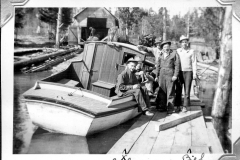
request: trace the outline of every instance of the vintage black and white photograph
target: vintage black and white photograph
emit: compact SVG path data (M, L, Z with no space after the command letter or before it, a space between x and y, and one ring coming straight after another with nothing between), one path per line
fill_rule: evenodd
M13 154L121 154L124 150L129 154L177 154L192 153L219 154L232 153L232 143L231 139L232 125L232 41L232 28L231 24L232 12L232 7L153 7L78 7L72 8L66 7L36 8L16 7L14 18L14 101L13 128Z
M105 0L95 1L73 0L69 1L61 0L57 1L51 0L1 0L1 76L2 146L3 159L16 159L20 160L41 159L55 159L62 160L67 159L132 160L136 159L145 160L169 159L174 160L237 160L240 155L240 116L239 102L240 87L239 82L240 76L238 58L240 35L240 0L180 0L176 1L152 0Z

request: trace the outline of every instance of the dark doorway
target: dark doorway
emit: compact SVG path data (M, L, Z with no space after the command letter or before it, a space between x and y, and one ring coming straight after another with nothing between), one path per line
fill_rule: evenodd
M91 30L89 28L91 27L95 29L96 31L95 30L95 35L97 35L99 39L100 40L106 37L108 33L108 28L106 28L107 26L107 18L88 18L87 21L87 27L82 27L81 36L83 40L86 40L90 35Z

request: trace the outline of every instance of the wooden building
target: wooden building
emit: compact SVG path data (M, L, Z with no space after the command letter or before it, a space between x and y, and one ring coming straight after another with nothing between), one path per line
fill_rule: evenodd
M99 8L86 8L81 11L74 16L74 20L73 24L69 27L69 32L68 43L76 45L77 44L82 44L82 42L86 41L89 36L90 36L90 31L91 33L90 27L94 28L96 30L95 35L99 35L98 36L100 40L107 36L108 32L108 29L115 26L119 27L119 22L117 18L109 12L106 8L102 7L97 7Z

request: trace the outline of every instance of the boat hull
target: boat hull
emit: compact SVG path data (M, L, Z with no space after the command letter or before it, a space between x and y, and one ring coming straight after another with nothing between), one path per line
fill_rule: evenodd
M32 100L26 100L25 98L24 102L25 101L32 123L42 128L51 132L83 136L85 136L105 130L118 125L131 119L135 117L139 114L137 107L130 108L127 110L120 111L116 113L111 114L98 117L95 116L82 111L77 110L71 107L42 101Z

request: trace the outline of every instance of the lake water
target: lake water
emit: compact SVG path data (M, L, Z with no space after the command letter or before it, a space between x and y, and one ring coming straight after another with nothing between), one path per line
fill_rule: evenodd
M21 94L33 86L37 80L41 79L47 76L51 75L51 72L40 72L36 73L31 73L27 74L19 73L15 73L14 78L14 126L13 149L13 153L18 154L41 154L39 153L48 154L70 153L72 154L76 153L78 154L82 153L85 154L105 154L131 126L139 117L137 117L127 122L113 128L107 130L87 137L50 133L40 128L38 128L32 124L28 114L27 108L20 102L20 98ZM204 102L206 106L203 110L204 114L210 116L211 112L215 89L215 82L202 81L200 90L199 94L199 98ZM224 150L231 151L231 146L227 140L223 138L222 142ZM217 132L221 138L224 133L221 129L217 129ZM220 120L214 120L220 124L224 124L224 121Z
M204 80L200 82L199 96L198 94L198 96L201 101L205 104L205 108L202 108L204 116L211 116L212 106L216 88L216 81L204 81ZM229 117L224 117L226 118L213 118L212 121L215 129L218 135L220 141L222 145L224 152L231 153L232 150L231 145L231 140L227 137L229 126ZM206 121L210 121L208 120L206 119ZM231 121L231 118L230 119Z
M55 154L64 154L68 153L75 154L73 153L81 154L79 153L88 154L88 153L95 154L103 154L107 153L110 149L118 140L132 125L139 117L137 117L127 122L113 128L107 130L87 137L50 133L44 130L33 125L29 117L27 109L20 101L21 94L30 88L33 87L36 81L45 77L51 75L51 72L40 72L36 73L31 73L27 74L19 73L15 73L14 78L14 126L13 149L13 153L18 154Z

